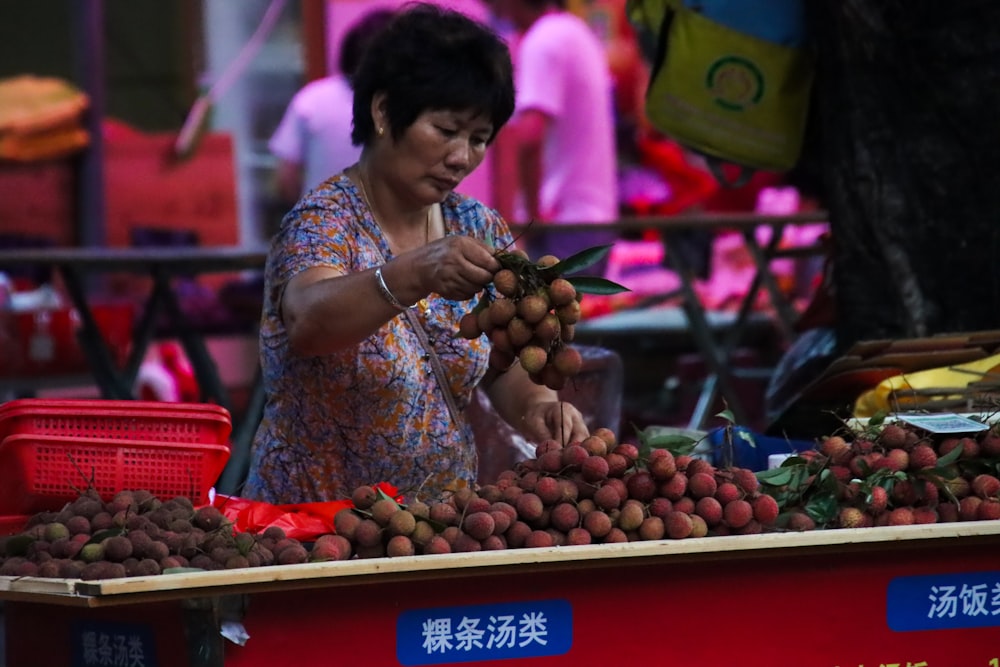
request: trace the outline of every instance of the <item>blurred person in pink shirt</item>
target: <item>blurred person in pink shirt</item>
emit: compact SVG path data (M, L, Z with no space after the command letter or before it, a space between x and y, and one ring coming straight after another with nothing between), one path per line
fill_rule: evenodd
M519 34L515 53L516 83L516 110L511 129L517 143L520 204L516 219L534 224L522 240L532 259L549 253L563 258L588 247L615 242L617 235L609 230L553 232L545 228L557 223L603 223L615 221L619 216L613 85L607 54L596 34L583 19L565 10L558 0L488 0L496 16L509 21ZM603 274L603 264L590 268L590 274Z

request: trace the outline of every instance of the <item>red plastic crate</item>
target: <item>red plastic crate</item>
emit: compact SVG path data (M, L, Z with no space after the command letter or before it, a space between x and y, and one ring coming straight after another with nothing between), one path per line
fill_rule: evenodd
M21 434L113 439L160 442L227 444L232 428L230 412L221 406L204 403L171 403L148 401L85 399L28 399L13 400L0 405L0 442L10 435Z
M163 499L186 495L197 505L208 503L208 493L222 471L229 457L229 445L216 443L162 442L99 438L79 438L55 435L15 434L7 437L0 444L0 511L4 514L31 514L41 511L58 509L77 498L84 489L93 488L106 500L121 490L144 489Z

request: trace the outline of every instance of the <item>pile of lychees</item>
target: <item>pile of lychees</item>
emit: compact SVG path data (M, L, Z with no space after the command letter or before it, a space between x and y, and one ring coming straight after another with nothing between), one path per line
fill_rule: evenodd
M666 449L653 449L644 457L635 443L619 443L611 429L601 428L582 441L564 445L552 439L538 444L535 458L517 463L514 469L501 473L495 483L473 488L461 488L439 502L400 504L369 486L358 487L353 494L354 508L342 510L335 517L336 531L351 542L355 555L362 558L609 543L643 540L679 539L715 535L760 533L773 525L780 511L775 499L761 492L754 472L740 468L720 469L703 459L674 454Z
M880 423L830 436L822 440L816 450L805 451L790 459L780 468L759 474L763 487L778 500L783 510L780 524L796 530L842 527L849 528L1000 519L1000 434L995 427L962 436L934 434L899 421L885 424Z
M106 501L90 490L58 512L36 513L22 533L0 540L0 575L99 579L156 574L189 568L209 570L362 558L394 557L539 547L552 547L833 528L854 528L940 522L1000 519L1000 431L995 427L964 437L934 435L899 422L833 435L774 470L755 472L744 468L716 466L708 460L645 442L619 442L612 429L599 428L581 442L544 441L537 445L534 456L501 473L494 482L476 487L460 486L443 497L402 503L374 485L354 488L350 506L334 515L334 531L306 542L290 538L274 526L257 533L239 532L216 506L194 507L186 497L162 501L146 491L122 491Z
M346 552L341 536L328 535L311 546L287 537L282 529L273 527L256 534L238 532L218 508L210 505L195 508L188 497L161 500L146 490L124 490L105 501L94 490L88 490L59 511L40 512L32 516L21 533L0 539L0 575L95 579L158 575L164 572L189 568L204 570L234 569L267 565L303 563L312 560L328 560Z

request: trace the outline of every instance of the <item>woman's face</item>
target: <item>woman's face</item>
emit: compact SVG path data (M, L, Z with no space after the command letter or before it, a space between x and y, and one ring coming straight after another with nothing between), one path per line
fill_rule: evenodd
M482 162L493 130L492 124L487 116L476 111L430 110L423 112L395 143L387 130L384 139L387 170L396 183L398 189L408 191L415 204L426 205L442 201L470 173Z

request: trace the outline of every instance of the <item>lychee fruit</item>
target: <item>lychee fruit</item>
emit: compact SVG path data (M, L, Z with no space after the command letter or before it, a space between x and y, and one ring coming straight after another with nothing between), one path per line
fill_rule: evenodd
M610 517L604 512L600 510L593 510L585 514L582 519L582 527L587 530L595 540L599 540L605 537L611 530L613 526Z
M448 541L439 535L434 535L424 546L422 550L423 554L431 555L436 554L446 554L451 553L451 546Z
M580 525L580 514L575 505L568 502L563 502L553 507L550 517L550 522L553 527L563 532L567 532Z
M533 330L534 336L543 346L547 346L560 337L561 323L554 313L548 312L539 322L535 324Z
M571 377L576 375L581 371L583 363L582 357L580 353L576 348L564 345L558 348L555 352L553 358L552 363L556 370L562 375L566 377Z
M960 499L958 513L961 521L973 521L978 519L978 513L979 507L982 503L983 499L977 496L968 496Z
M496 272L493 277L493 283L498 293L510 299L517 298L519 290L519 280L517 275L513 270L504 268Z
M518 355L518 359L524 370L530 374L542 372L548 361L548 353L542 347L535 345L528 345L520 349Z
M604 440L609 450L618 445L616 434L610 428L604 427L599 427L590 434L596 436Z
M841 509L838 515L838 525L842 528L855 528L862 527L864 520L864 515L862 511L854 507L846 507Z
M723 515L723 507L718 500L713 497L702 497L696 502L695 512L698 516L702 517L707 525L711 527L717 525L722 521Z
M752 495L758 491L760 483L755 473L751 470L744 468L736 468L731 471L733 476L733 482L742 489L745 494Z
M719 485L715 492L714 497L723 506L729 503L742 498L746 495L734 482L724 482Z
M973 478L971 485L973 493L982 498L996 497L1000 491L1000 479L991 475L985 474L980 474Z
M629 496L642 502L649 502L656 494L657 488L657 484L648 471L639 470L633 473L626 478L626 486Z
M875 486L871 488L867 502L867 510L874 515L882 512L886 510L888 503L889 495L886 489L880 486Z
M689 476L688 483L688 491L693 498L697 499L709 497L713 497L717 489L717 484L713 476L704 472L699 472Z
M830 436L820 444L819 451L830 459L832 464L839 465L846 465L853 456L851 446L840 436Z
M725 523L731 528L739 528L746 525L753 517L753 509L749 502L745 500L737 500L727 504L723 509L723 518Z
M570 444L561 450L562 456L562 462L564 467L571 471L580 470L582 465L591 455L579 444Z
M888 449L901 448L906 445L907 439L906 430L897 424L886 424L883 428L879 436L879 440L882 445Z
M545 506L539 496L533 493L524 493L516 499L515 504L519 518L526 522L537 521L542 515Z
M698 538L707 536L709 529L705 521L702 517L695 514L696 515L689 515L692 523L692 530L689 537L694 538Z
M390 516L387 526L388 534L394 536L398 535L409 536L413 533L416 527L416 519L410 511L404 510L399 510Z
M686 474L682 473L678 473L669 479L659 483L658 488L658 493L663 496L673 501L677 501L684 496L687 489L688 481Z
M462 529L469 535L475 539L480 541L493 534L496 526L494 518L488 511L484 512L480 511L467 514L462 524Z
M888 525L893 526L912 525L914 522L914 513L912 508L908 507L900 507L890 511L889 516Z
M779 508L777 500L769 495L763 494L754 498L751 502L754 519L764 526L768 526L774 524L779 514Z
M517 301L516 312L517 316L529 324L534 325L541 321L549 311L549 304L546 298L538 294L530 294Z
M526 538L524 544L524 548L542 548L554 546L555 541L552 535L548 532L544 530L533 530Z
M459 333L463 338L471 340L475 339L482 335L483 331L479 326L477 313L470 312L463 315L459 321Z
M351 498L353 505L360 510L369 510L378 499L377 491L372 486L366 485L362 485L353 490Z
M618 516L617 526L626 532L636 530L640 527L643 521L646 517L645 509L641 501L633 499L628 499L623 505Z
M610 468L606 458L598 455L591 455L581 464L581 472L584 480L591 482L595 482L603 480L607 478L610 472Z
M694 525L691 516L685 513L675 511L668 514L664 520L657 519L664 527L664 531L666 536L672 539L683 539L691 536ZM643 534L643 527L640 527L640 534ZM659 538L650 538L653 539L661 539Z
M563 326L568 326L576 324L580 320L582 311L579 302L574 300L568 304L556 307L554 312Z
M583 439L580 444L590 455L600 457L606 456L608 452L608 445L604 439L592 433L592 434Z
M910 453L910 470L919 470L936 467L938 458L936 452L931 446L924 444L914 446Z
M566 305L576 300L576 289L570 281L563 278L555 278L548 286L549 297L552 305L557 307Z
M647 469L654 478L659 481L663 481L669 479L675 475L677 471L676 462L674 456L669 450L663 449L653 449L647 462Z
M660 540L664 538L666 534L666 522L659 517L651 516L645 518L639 526L638 531L641 540ZM680 537L686 537L690 534L691 526L690 517L685 514L675 513L685 518L687 528L686 533ZM673 514L668 518L673 520Z
M806 531L813 530L817 527L815 522L807 513L800 511L795 511L788 516L787 529L795 531Z
M534 335L534 327L519 317L515 317L509 321L506 327L507 338L511 346L515 349L520 349L531 341Z
M990 498L986 498L978 505L976 517L979 520L995 520L1000 519L1000 500L991 496Z

